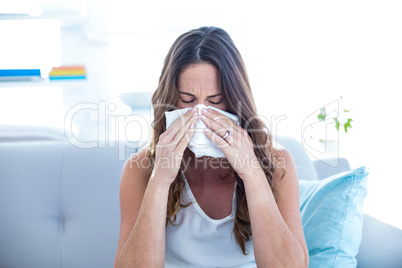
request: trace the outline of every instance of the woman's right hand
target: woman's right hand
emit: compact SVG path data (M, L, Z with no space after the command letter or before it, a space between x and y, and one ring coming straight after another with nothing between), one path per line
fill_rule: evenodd
M151 177L152 178L170 186L176 177L178 173L184 152L195 130L194 126L199 116L197 107L194 107L176 120L165 132L160 135L158 143L156 146L155 159L155 163Z

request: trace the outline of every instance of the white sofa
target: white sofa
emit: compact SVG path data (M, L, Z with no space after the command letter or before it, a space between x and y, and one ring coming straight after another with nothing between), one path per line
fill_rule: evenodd
M0 267L11 268L54 268L58 267L69 268L92 268L113 267L118 241L120 219L119 200L119 185L122 166L129 154L135 152L137 148L108 148L80 149L64 141L9 141L0 143ZM358 267L402 267L402 231L364 214L364 226L362 242L358 256ZM299 179L319 179L338 172L350 169L348 162L344 159L340 159L340 166L333 168L320 161L311 161L301 145L294 139L287 137L278 137L278 141L292 152L298 169Z

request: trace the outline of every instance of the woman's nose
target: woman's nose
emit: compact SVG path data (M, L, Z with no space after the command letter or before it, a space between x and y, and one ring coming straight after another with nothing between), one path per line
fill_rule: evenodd
M198 103L194 106L198 108L198 113L201 114L201 110L207 107L205 106L207 105L200 103Z

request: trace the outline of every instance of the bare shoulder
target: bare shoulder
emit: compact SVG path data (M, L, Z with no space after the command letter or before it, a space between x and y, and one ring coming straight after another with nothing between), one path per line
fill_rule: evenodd
M147 154L147 149L145 148L132 155L128 158L124 164L121 176L120 187L120 202L122 210L128 208L133 208L132 204L135 203L140 204L150 177L152 172L152 168L149 161Z
M134 176L139 178L140 179L148 180L152 172L152 169L151 162L148 158L147 153L147 148L145 148L130 156L126 161L123 168L122 175L122 179L125 179L126 177L130 177Z
M127 216L131 218L132 216L137 214L150 177L152 172L150 161L147 156L147 150L143 149L128 158L125 163L122 172L120 184L120 203L122 215L122 219Z
M296 169L293 157L291 153L287 148L283 146L278 143L276 143L272 148L272 152L277 161L276 166L276 168L274 172L274 179L279 181L286 178L289 180L290 179L296 179L297 181L297 176Z
M293 157L291 153L287 148L282 145L278 143L276 143L272 148L273 153L277 160L284 163L285 164L292 164L293 160Z

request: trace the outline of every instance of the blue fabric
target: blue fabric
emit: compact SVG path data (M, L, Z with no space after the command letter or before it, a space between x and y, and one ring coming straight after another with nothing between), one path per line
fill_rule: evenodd
M361 242L363 222L362 211L363 205L367 192L367 182L368 170L363 166L354 170L340 173L319 181L310 181L300 180L300 209L304 232L309 252L310 262L310 267L314 268L317 267L357 267L356 257Z

